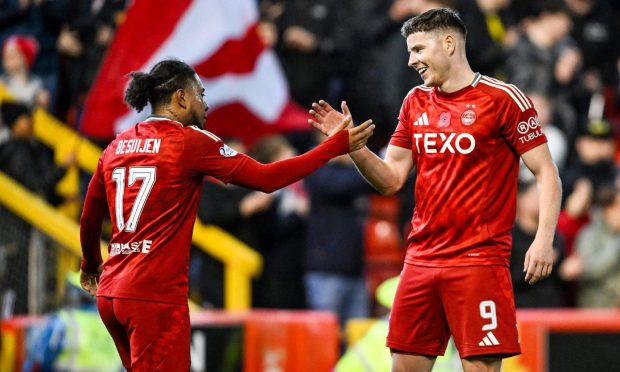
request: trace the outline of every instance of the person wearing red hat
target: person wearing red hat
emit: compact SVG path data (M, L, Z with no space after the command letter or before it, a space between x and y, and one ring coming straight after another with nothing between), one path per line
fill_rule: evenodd
M4 74L0 76L0 82L18 102L22 103L32 108L36 106L47 108L50 100L50 93L44 88L42 80L37 76L29 73L37 55L39 47L38 42L32 36L15 35L7 38L2 47L2 61L4 70Z

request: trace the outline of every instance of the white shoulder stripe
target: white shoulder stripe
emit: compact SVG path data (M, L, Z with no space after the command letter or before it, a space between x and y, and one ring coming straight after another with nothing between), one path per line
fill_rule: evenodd
M522 93L520 89L518 89L515 85L506 83L500 80L499 80L485 76L485 79L496 84L507 87L509 89L514 93L517 98L519 98L526 108L527 109L531 108L531 105L525 94Z
M485 76L486 79L497 84L505 86L512 90L515 94L515 95L521 99L521 100L528 108L531 107L527 98L521 91L520 89L515 86L516 85L506 83L500 80L488 77Z
M200 129L194 126L188 126L188 128L190 128L209 137L215 141L217 142L222 140L214 134L208 131Z
M522 112L527 110L527 109L531 107L529 104L525 105L524 104L519 98L517 98L512 90L504 85L500 85L481 78L480 83L482 83L491 86L504 91L513 99L518 106Z
M524 93L518 88L513 84L511 84L505 83L507 87L511 88L516 95L521 98L524 103L527 106L525 107L531 108L531 104L530 104L528 99Z

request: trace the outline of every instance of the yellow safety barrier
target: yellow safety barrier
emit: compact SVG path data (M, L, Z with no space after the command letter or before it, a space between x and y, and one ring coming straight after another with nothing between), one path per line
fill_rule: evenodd
M77 165L82 169L90 173L94 172L97 166L97 163L102 151L99 147L88 140L82 137L75 131L42 109L38 108L34 112L35 136L45 144L54 150L57 155L56 159L62 161L72 153L76 156Z
M226 309L237 310L249 309L251 306L251 282L249 278L257 276L262 271L262 256L253 250L248 248L245 244L218 227L211 225L204 225L197 219L194 226L193 242L215 258L225 263L224 282L224 301Z
M0 172L0 203L8 209L43 232L57 242L68 249L76 255L81 256L81 249L79 235L79 227L77 223L54 209L46 201L32 193L19 184L2 172ZM101 242L102 252L107 252L107 245Z
M225 295L224 304L226 309L233 310L242 310L251 308L251 278L259 275L262 269L262 256L240 241L224 231L214 226L204 226L197 220L194 229L193 242L199 249L223 262L225 271L224 275ZM35 135L45 144L55 150L56 160L62 162L71 153L75 153L77 164L80 168L90 173L94 172L102 150L90 141L82 137L72 129L41 109L36 109L34 113ZM50 219L50 214L45 217L38 211L41 203L48 209L55 210L39 199L36 207L31 206L25 199L13 198L13 204L21 204L24 213L23 218L47 233L56 240L56 236L40 227L39 224L51 229L54 234L61 231L68 233L57 242L65 245L77 254L81 256L81 249L79 245L79 228L75 222L57 212L54 216L63 216L62 220L58 217L58 224L39 221L45 219ZM77 172L71 181L66 181L69 185L65 186L63 195L77 187ZM10 95L0 83L0 102L4 100L11 100ZM4 190L5 181L15 183L4 175L0 184L0 188ZM0 202L6 205L4 199L0 197Z

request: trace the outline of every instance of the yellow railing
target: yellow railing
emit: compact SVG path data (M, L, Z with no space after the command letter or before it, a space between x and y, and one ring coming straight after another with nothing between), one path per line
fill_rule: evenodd
M204 252L215 257L224 263L225 308L231 310L242 310L251 308L251 278L259 275L262 269L262 256L240 241L224 231L214 226L204 226L196 219L193 237L193 243ZM73 130L40 108L34 111L35 135L44 143L55 150L56 160L61 162L68 157L71 153L75 154L77 165L82 169L90 173L94 172L102 150L90 141L82 137ZM66 246L77 254L81 256L81 249L79 245L79 228L75 222L45 205L48 210L46 216L50 217L51 210L63 218L58 217L58 226L39 220L50 219L41 217L38 206L46 203L40 200L36 202L37 207L31 207L26 200L17 198L7 202L22 205L14 207L24 211L23 218L47 233L55 239L60 230L65 233L58 242ZM77 170L75 169L59 184L61 195L68 195L75 194L77 190ZM4 87L0 83L0 100L10 100L10 96ZM8 178L4 176L0 189L4 190L4 181ZM4 204L6 198L0 198ZM44 228L52 229L49 233Z
M75 153L77 164L80 168L90 173L95 171L99 157L103 151L99 147L88 140L82 137L75 131L42 109L38 108L34 110L34 128L35 136L42 142L55 150L57 160L64 160L70 153Z
M9 210L49 236L55 241L68 249L76 255L81 256L81 249L79 235L79 227L77 223L50 206L47 202L29 191L2 172L0 172L0 203ZM107 252L107 245L102 242L101 245L103 252Z
M197 219L194 226L193 243L199 246L217 259L225 263L224 282L224 301L226 309L249 309L251 304L251 282L248 278L255 277L262 269L262 256L253 250L248 248L245 244L223 230L213 225L204 225Z

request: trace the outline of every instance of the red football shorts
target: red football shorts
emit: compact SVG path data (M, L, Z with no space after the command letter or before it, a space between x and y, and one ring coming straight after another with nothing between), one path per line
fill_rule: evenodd
M112 337L114 341L124 366L128 372L144 372L157 371L186 372L190 370L190 327L188 306L184 305L105 297L97 297L99 312L102 320Z
M509 268L502 266L441 267L428 267L405 264L400 279L390 316L387 346L395 351L430 356L444 355L450 335L452 335L461 358L479 355L493 355L501 358L520 354L513 293Z

